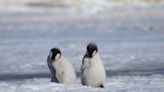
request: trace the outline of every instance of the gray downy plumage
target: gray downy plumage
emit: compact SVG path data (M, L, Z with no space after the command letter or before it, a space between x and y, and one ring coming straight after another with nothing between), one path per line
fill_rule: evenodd
M97 45L94 43L90 43L89 45L88 43L87 50L87 51L83 58L82 62L81 71L82 74L81 79L82 84L85 85L95 87L104 87L104 83L106 78L106 75L104 67L99 54L98 51Z
M54 82L67 84L71 84L75 82L76 78L75 70L74 69L72 65L62 54L58 48L54 48L50 50L50 53L48 57L47 62L51 75L51 81Z

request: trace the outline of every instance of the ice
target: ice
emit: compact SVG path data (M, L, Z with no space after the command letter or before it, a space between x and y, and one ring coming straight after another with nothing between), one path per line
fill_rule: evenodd
M164 29L163 22L163 14L157 15L161 12L156 12L155 9L153 15L147 15L147 12L143 13L138 11L132 15L126 10L127 15L121 17L118 15L114 18L109 16L106 20L102 19L90 19L85 21L77 20L67 20L65 21L61 20L56 21L53 14L48 16L44 15L47 18L51 18L47 20L42 17L37 19L37 17L42 15L35 16L31 19L26 16L22 15L22 16L27 17L22 20L19 20L19 17L12 19L8 15L4 20L3 15L0 22L0 52L4 52L0 54L1 65L0 63L0 69L1 73L10 73L11 71L14 73L24 72L26 73L30 72L34 73L39 72L49 72L46 63L46 59L50 49L53 47L59 47L65 56L75 67L77 71L80 71L80 66L82 58L85 53L86 49L86 45L90 42L96 42L99 47L102 58L104 63L107 70L117 71L124 70L124 71L129 70L162 70L164 65L163 59L164 48L164 33L162 29ZM149 31L145 31L145 27L152 29ZM125 11L118 13L124 14ZM127 16L131 16L127 19L126 18ZM111 11L110 14L114 14ZM32 17L34 15L28 15Z
M64 91L71 92L77 92L77 91L81 92L85 91L86 92L100 92L98 91L105 92L110 92L108 91L115 92L120 92L124 91L129 92L139 92L137 91L144 92L152 92L156 91L161 92L164 90L164 76L162 75L154 75L152 76L120 76L112 77L108 78L104 86L106 87L104 88L95 88L84 86L81 85L79 81L80 79L74 84L68 85L53 83L50 82L49 79L45 78L39 78L29 79L17 81L11 81L3 82L5 81L0 81L0 86L1 92L38 92L57 92L66 92Z

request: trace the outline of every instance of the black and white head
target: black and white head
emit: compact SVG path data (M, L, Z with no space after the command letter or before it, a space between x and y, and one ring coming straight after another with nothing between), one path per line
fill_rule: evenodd
M49 56L51 60L57 60L61 57L61 53L60 49L56 48L52 48L50 51Z
M98 48L96 44L94 43L89 43L87 47L87 50L86 55L90 58L91 58L98 52Z

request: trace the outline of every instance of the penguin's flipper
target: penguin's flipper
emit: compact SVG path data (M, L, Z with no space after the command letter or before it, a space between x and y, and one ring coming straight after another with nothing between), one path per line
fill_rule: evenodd
M58 83L58 81L55 75L56 75L56 71L52 65L52 62L48 56L47 58L47 62L51 75L51 82L55 82Z
M88 59L89 58L84 58L83 61L83 65L82 63L81 70L83 71L88 68L89 68L90 64L90 63Z
M51 82L55 82L58 83L58 81L55 75L56 75L56 72L54 68L52 68L51 78Z

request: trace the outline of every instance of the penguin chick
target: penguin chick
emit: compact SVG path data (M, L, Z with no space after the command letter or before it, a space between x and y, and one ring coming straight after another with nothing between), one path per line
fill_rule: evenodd
M74 69L71 63L62 55L61 51L57 48L52 48L50 51L49 56L48 54L47 62L51 75L51 82L62 83L67 84L71 84L75 82L76 78L75 70Z
M89 43L87 47L87 49L86 53L83 58L82 62L81 71L82 74L81 79L82 85L85 85L93 87L102 87L100 88L104 87L104 83L106 78L106 75L104 67L98 52L98 48L96 44L94 43Z

